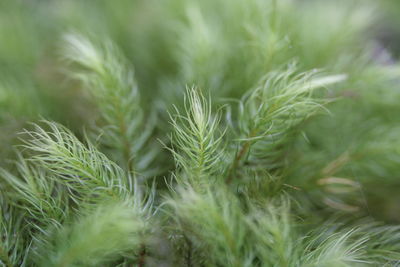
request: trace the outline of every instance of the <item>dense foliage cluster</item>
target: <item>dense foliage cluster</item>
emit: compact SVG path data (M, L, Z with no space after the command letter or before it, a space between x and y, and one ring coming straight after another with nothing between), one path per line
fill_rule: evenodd
M273 266L286 267L400 266L400 123L400 66L397 59L400 35L398 31L400 7L397 1L337 0L129 0L109 1L17 0L0 2L0 266Z

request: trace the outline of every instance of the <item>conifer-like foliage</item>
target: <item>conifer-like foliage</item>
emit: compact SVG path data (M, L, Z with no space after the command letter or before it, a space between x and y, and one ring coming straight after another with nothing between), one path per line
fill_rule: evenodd
M232 266L301 267L400 266L400 176L400 108L400 71L395 46L400 45L395 1L339 0L322 1L318 0L214 0L28 1L0 1L0 266Z

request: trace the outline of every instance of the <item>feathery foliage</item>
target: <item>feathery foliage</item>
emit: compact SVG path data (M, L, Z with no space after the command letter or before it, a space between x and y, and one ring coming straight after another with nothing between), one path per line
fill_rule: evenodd
M98 130L100 135L100 140L102 144L112 154L114 159L131 172L136 171L138 172L149 169L149 165L158 151L153 147L146 150L144 147L154 127L154 114L145 117L140 103L139 92L133 75L133 71L128 67L122 56L112 43L108 42L104 46L96 47L94 42L80 35L74 34L67 34L64 39L66 45L64 49L63 54L69 62L74 63L80 67L77 71L71 73L72 76L82 81L85 87L90 89L91 95L95 98L100 110L100 114L103 122ZM143 156L138 157L139 154Z
M294 131L298 128L299 124L315 113L317 109L321 107L323 100L319 100L311 96L314 90L340 81L346 78L342 75L326 76L318 77L315 72L303 73L296 75L289 69L288 71L273 73L261 80L260 86L249 92L240 103L238 119L238 140L240 144L235 157L231 175L233 176L244 160L251 166L256 168L261 165L261 168L269 171L273 171L280 168L286 161L284 156L285 150L288 146Z
M297 1L293 0L166 0L76 1L15 1L0 2L0 85L0 266L272 266L287 267L400 266L399 167L399 100L398 23L395 0L378 1L362 0Z
M172 141L179 151L171 150L179 167L183 169L187 178L192 184L197 183L210 183L206 179L219 171L224 169L220 167L224 157L222 143L223 133L218 133L220 120L219 115L212 115L211 104L193 88L187 90L185 105L186 114L181 116L177 110L177 116L172 116L172 124L174 131L172 137Z
M124 203L117 202L113 204L103 204L99 206L93 211L78 220L67 225L61 230L52 234L46 247L41 248L40 254L41 258L37 259L40 266L73 266L77 265L90 266L94 266L115 260L119 258L130 251L138 250L140 245L144 238L147 226L141 215Z
M25 146L34 152L31 160L54 176L57 182L64 184L70 191L72 199L76 199L90 197L92 201L97 192L104 192L104 195L108 195L112 197L124 198L127 194L129 186L133 182L129 181L122 169L95 148L89 143L87 147L79 141L68 129L53 123L49 123L52 132L47 132L42 128L36 126L36 131L28 133L31 137Z

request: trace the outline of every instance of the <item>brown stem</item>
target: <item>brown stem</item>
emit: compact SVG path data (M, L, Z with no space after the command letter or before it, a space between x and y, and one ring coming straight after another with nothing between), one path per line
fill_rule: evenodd
M227 184L230 184L235 174L240 162L243 157L248 151L250 149L251 141L247 140L249 141L245 141L241 148L237 153L236 155L233 163L232 166L228 172L228 175L226 181ZM257 132L257 129L253 129L250 133L248 138L254 138Z
M240 161L245 154L246 154L249 149L250 145L250 141L248 141L244 143L244 144L241 148L237 153L235 157L234 161L231 168L230 168L226 182L228 184L232 181L233 177L234 176L239 165Z
M145 265L146 249L147 248L143 245L142 244L141 249L139 255L138 263L138 267L144 267Z
M126 166L128 171L131 172L133 171L133 164L131 156L131 145L129 139L127 135L127 128L124 120L121 114L119 117L120 124L119 122L119 130L122 137L123 153L123 157L125 161Z

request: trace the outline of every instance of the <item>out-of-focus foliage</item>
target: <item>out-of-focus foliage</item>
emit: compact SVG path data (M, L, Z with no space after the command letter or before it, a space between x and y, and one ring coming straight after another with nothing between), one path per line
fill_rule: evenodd
M400 42L400 6L397 0L162 0L81 1L77 0L2 0L0 7L0 266L344 266L396 266L400 264L400 198L398 193L400 186L400 66L398 62Z

